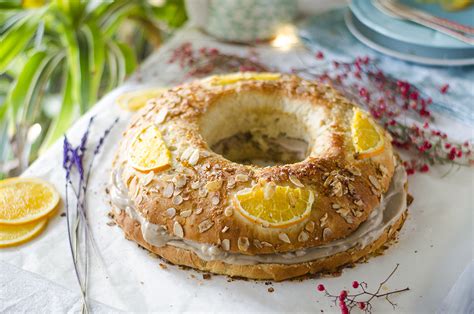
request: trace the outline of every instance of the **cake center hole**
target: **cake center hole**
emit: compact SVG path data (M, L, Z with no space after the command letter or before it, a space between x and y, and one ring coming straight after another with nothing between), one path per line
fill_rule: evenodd
M308 155L313 146L308 144L313 142L310 135L308 111L312 106L305 103L300 103L281 97L278 92L273 93L251 92L241 92L222 96L208 107L204 114L200 117L199 124L200 133L210 149L231 161L243 164L249 164L261 167L294 163L304 160Z
M298 138L290 137L284 132L274 136L265 133L261 130L256 129L243 132L239 132L229 137L223 138L211 146L212 150L229 160L243 164L249 164L263 167L268 166L296 163L303 160L306 156L308 145L305 140Z

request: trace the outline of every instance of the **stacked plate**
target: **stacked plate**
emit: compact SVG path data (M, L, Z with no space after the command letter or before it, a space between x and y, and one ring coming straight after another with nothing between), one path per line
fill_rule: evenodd
M346 23L352 34L362 42L373 49L385 54L408 61L432 65L456 66L467 65L474 65L474 46L429 28L403 19L399 19L382 12L373 0L352 0L349 11L346 16ZM451 12L444 11L438 4L423 4L418 0L399 0L403 4L424 11L435 16L474 28L474 5L461 11Z

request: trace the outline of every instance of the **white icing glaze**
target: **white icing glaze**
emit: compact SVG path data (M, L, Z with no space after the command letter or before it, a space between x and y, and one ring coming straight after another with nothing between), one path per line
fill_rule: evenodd
M214 245L179 238L172 235L167 231L165 226L153 224L149 222L134 209L134 205L128 196L127 189L121 179L121 170L115 170L111 190L111 201L118 209L125 210L130 217L140 222L142 234L145 241L157 247L168 245L192 251L202 259L208 261L219 260L229 264L257 264L261 263L270 264L289 264L306 262L330 256L356 247L363 248L378 239L385 229L389 227L402 215L406 208L407 196L404 186L407 180L406 172L403 167L397 166L388 191L382 198L380 205L374 209L368 219L359 226L352 234L345 238L321 246L298 250L293 252L251 255L227 252Z

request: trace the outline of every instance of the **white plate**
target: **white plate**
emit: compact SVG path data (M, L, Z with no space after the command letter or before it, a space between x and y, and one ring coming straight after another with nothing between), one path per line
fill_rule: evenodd
M358 29L356 25L354 19L357 19L349 10L345 16L345 21L348 28L351 33L360 41L367 46L379 52L395 58L411 62L429 65L446 66L459 66L474 65L474 58L458 59L447 59L424 57L417 55L396 51L384 46L382 42L375 42L374 40L370 39Z

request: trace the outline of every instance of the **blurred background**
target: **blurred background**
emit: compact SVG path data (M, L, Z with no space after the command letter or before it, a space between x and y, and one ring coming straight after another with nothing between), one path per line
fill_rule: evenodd
M322 54L318 49L329 48L335 57L342 46L347 46L347 28L360 41L375 50L393 57L429 65L455 65L472 64L474 57L472 45L451 34L415 23L406 23L407 17L398 15L402 10L389 12L390 8L381 8L382 1L369 0L353 1L349 4L350 13L337 13L320 16L313 15L332 8L349 5L347 1L298 0L139 0L135 1L23 0L0 1L0 179L19 174L66 131L72 124L105 94L122 83L144 59L169 39L179 29L185 26L197 28L221 41L249 45L271 41L272 46L290 49L292 45L302 40L309 49ZM429 10L445 18L457 17L469 24L474 20L471 0L456 0L395 1L417 7L427 4ZM296 31L295 24L304 20L305 24ZM339 26L345 20L343 35Z

